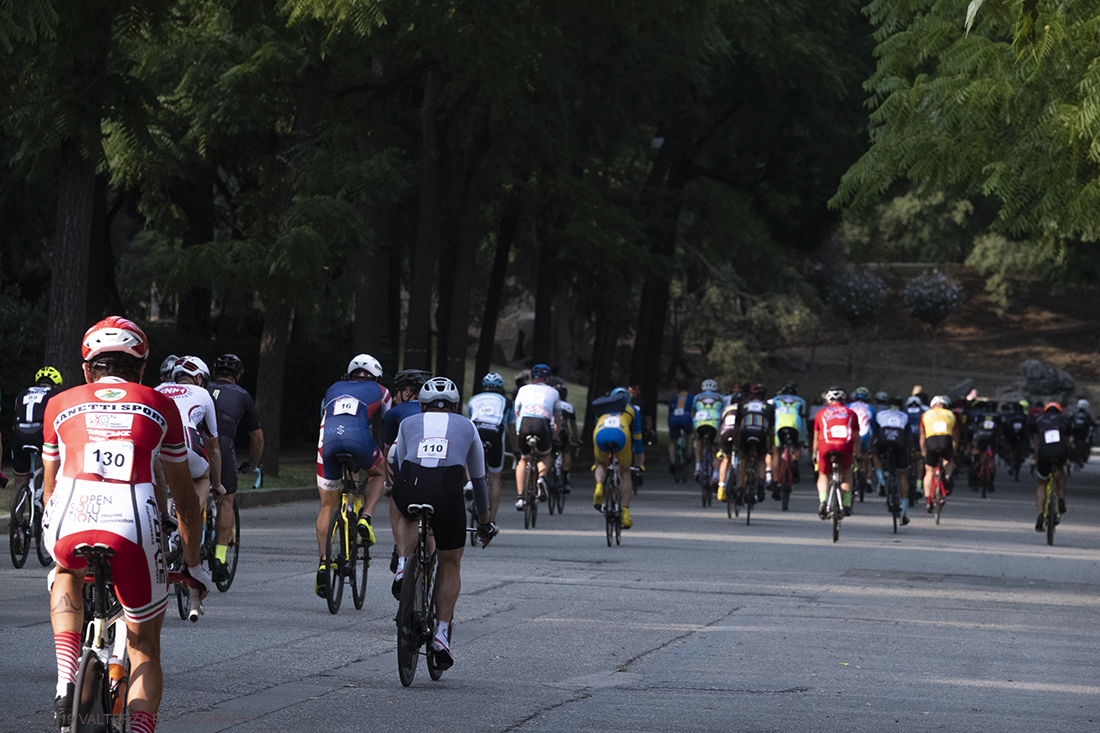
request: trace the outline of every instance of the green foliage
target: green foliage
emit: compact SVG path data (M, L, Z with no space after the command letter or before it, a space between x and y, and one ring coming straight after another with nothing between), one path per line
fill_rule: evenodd
M6 53L12 53L16 48L16 44L34 44L43 39L53 38L59 17L57 12L49 0L6 0L0 4L0 44Z
M759 350L754 350L743 340L718 339L707 356L707 361L711 368L711 373L721 386L748 381L758 381L763 375L763 362Z
M44 346L42 335L45 331L46 311L44 302L34 307L19 297L10 286L0 287L0 341L4 346L4 358L0 360L0 396L6 405L10 405L15 393L33 384L35 372L43 366ZM5 428L10 427L11 419L6 418Z
M1000 315L1004 315L1011 305L1012 289L1012 280L1022 275L1042 275L1050 271L1050 266L1029 243L1010 240L1002 235L994 233L990 233L977 238L972 252L966 261L967 265L974 267L986 277L985 289L991 301L996 307Z
M802 336L814 330L819 322L819 317L799 297L783 294L771 294L764 300L753 305L746 314L746 321L749 330L764 348L775 348L793 343Z
M840 317L849 322L853 327L873 320L877 313L880 302L886 291L885 285L881 279L872 273L862 270L851 270L836 274L830 280L828 299L829 304Z
M934 329L960 306L962 294L960 286L953 284L945 274L934 269L911 279L902 290L902 300L914 318L929 325Z
M879 204L858 216L847 216L841 229L848 260L854 262L958 262L964 259L973 246L973 239L980 225L974 218L974 205L968 200L948 200L940 191L929 195L917 190L910 190L902 195Z

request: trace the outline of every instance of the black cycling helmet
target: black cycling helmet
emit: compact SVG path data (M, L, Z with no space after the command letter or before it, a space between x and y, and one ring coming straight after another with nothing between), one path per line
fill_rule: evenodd
M748 391L750 397L761 399L766 397L766 388L764 384L760 383L752 384Z
M789 380L783 385L777 393L777 395L781 395L798 396L798 386L796 382L792 380Z
M239 381L244 371L244 366L242 361L234 354L228 353L220 356L214 361L214 373L215 377L222 375L229 375Z
M547 379L547 384L553 387L558 391L560 399L565 400L567 395L567 388L565 380L559 376L552 376Z
M418 392L424 383L431 378L431 374L423 370L411 369L407 369L397 373L394 378L393 384L394 390L401 390L407 388L412 388Z

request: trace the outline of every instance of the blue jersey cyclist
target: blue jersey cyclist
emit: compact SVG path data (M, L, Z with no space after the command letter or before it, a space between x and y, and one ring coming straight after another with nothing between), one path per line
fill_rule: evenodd
M492 371L483 378L482 387L484 391L471 397L467 404L467 415L477 428L482 442L485 446L485 458L489 487L489 511L490 521L495 523L501 490L501 476L504 464L505 451L515 453L518 449L516 440L514 407L512 400L505 396L503 376Z
M359 470L366 470L368 475L358 527L359 534L367 544L374 544L375 537L371 524L371 516L384 488L385 474L382 452L371 433L372 419L377 413L382 418L391 406L390 392L376 380L382 375L382 366L373 356L361 354L350 360L345 378L335 383L327 390L323 401L317 460L317 480L321 504L316 524L316 533L320 560L314 589L322 598L327 594L325 559L324 554L329 521L332 513L339 505L342 468L336 454L345 453L352 456L357 481ZM361 502L356 496L356 506Z
M769 402L774 406L775 418L775 441L772 457L772 466L776 467L775 474L781 471L779 454L788 439L792 446L791 467L791 483L796 484L800 482L799 462L802 446L808 442L808 430L807 426L808 410L805 400L798 395L798 384L793 381L788 381ZM780 499L777 489L777 485L773 483L773 498Z
M401 542L400 532L403 526L399 521L400 515L396 505L392 499L393 461L395 446L401 422L410 416L421 412L418 394L423 384L432 377L427 371L408 369L397 373L393 379L392 406L384 415L382 432L384 453L387 457L387 477L383 494L389 498L389 514L394 543L391 559L391 572L396 572L398 560L398 547Z
M613 456L617 459L622 495L622 527L627 530L633 526L629 512L633 491L630 468L632 464L644 466L644 451L642 441L642 418L630 402L630 395L624 387L614 388L610 396L593 400L592 407L597 417L593 435L593 441L596 465L595 470L596 485L593 500L594 508L602 511L604 500L604 481Z
M876 427L875 417L877 411L869 404L870 392L866 387L858 387L851 395L853 401L846 406L855 413L858 419L861 444L861 452L867 452L871 439Z
M676 444L681 435L685 435L688 442L688 450L690 450L694 432L693 417L695 396L688 392L688 382L681 378L677 383L677 392L671 399L669 403L668 421L669 433L669 443L668 447L669 455L670 472L674 470Z
M695 443L695 474L698 479L702 469L702 458L703 444L708 442L713 444L717 438L719 420L725 404L725 397L718 392L718 383L712 379L706 379L701 384L701 392L695 395L693 406L693 426L698 439ZM717 465L712 465L712 475L709 479L713 482L717 482Z

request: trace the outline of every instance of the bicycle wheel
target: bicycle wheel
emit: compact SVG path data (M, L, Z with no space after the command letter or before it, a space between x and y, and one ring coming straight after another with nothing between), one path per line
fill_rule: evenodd
M564 489L564 483L559 489L557 496L557 511L559 515L563 513L566 496Z
M111 710L109 706L109 689L103 664L92 649L85 649L78 666L74 684L74 697L72 707L72 723L69 733L101 733L107 730L107 724Z
M616 545L621 544L622 521L622 504L620 484L616 482L613 488L613 494L612 498L614 509L612 513L615 542Z
M936 526L940 524L940 518L945 502L944 493L944 489L941 478L937 477L933 487L935 503L934 513Z
M42 517L44 509L40 506L35 506L35 513L33 531L38 559L42 566L47 566L53 563L53 559L46 548L43 539L43 534ZM42 488L43 480L44 476L42 471L37 471L31 483L34 496L38 496Z
M190 608L190 595L186 587L179 583L174 584L177 600L178 612L181 620L188 620Z
M838 542L839 538L839 530L843 509L839 487L836 483L832 483L829 490L829 510L831 514L832 522L832 534L834 543Z
M220 592L225 592L230 588L235 577L239 556L239 547L241 533L240 528L240 512L235 500L233 505L234 517L233 526L229 542L225 562L225 566L227 575L224 579L216 581L215 584Z
M418 660L420 642L417 624L417 610L418 586L422 585L421 570L418 555L415 554L406 561L397 616L397 650L399 675L403 686L407 687L411 685L415 676Z
M430 634L434 631L437 618L437 583L438 562L434 554L429 561L429 569L425 575L429 581L425 589L427 613L426 627ZM432 649L432 643L430 639L427 644L426 661L430 679L438 682L446 668L438 666L434 651Z
M347 575L351 588L354 607L358 610L363 609L369 564L369 547L358 542L357 533L352 533ZM354 520L354 512L348 518L349 526L356 526Z
M754 474L747 474L750 466L746 466L746 473L745 502L746 524L748 527L751 523L751 513L752 509L755 504L758 478Z
M11 515L9 527L9 549L14 568L22 568L28 556L32 537L26 522L30 509L32 498L29 487L22 487L19 492L15 504L15 510Z
M344 569L347 558L344 542L345 529L340 509L334 509L331 515L326 543L327 573L327 590L326 601L331 614L337 614L341 603L345 577Z
M1055 498L1055 492L1051 487L1048 491L1045 512L1045 524L1047 544L1051 546L1053 545L1057 513L1057 504Z
M534 525L534 514L537 504L537 480L536 475L528 468L525 479L523 499L524 497L524 519L525 529L531 529ZM532 461L533 457L527 460Z

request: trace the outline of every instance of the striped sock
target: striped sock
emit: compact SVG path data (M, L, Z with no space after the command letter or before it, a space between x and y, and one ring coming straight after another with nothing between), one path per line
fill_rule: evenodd
M66 694L68 685L74 681L77 666L80 647L80 635L76 632L60 632L55 634L55 641L57 665L57 695L62 696Z
M131 733L154 733L157 720L157 714L144 711L136 711L130 710L130 729Z

